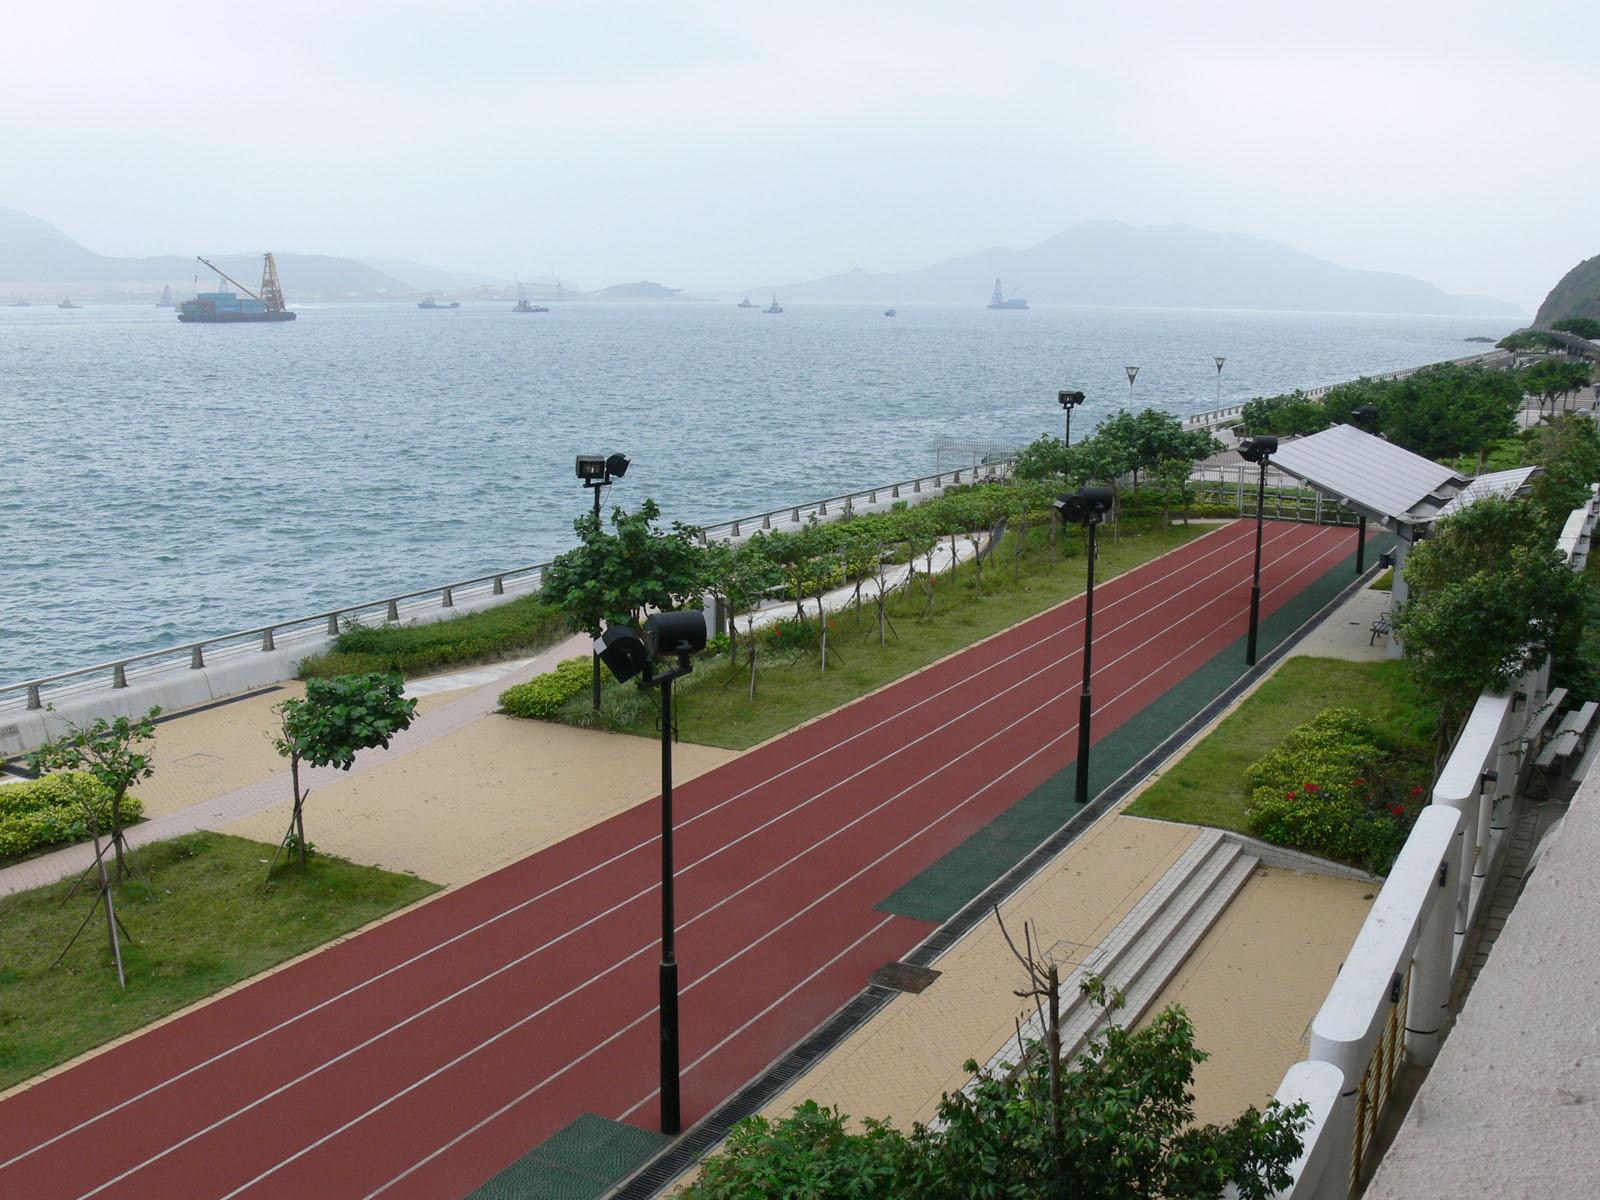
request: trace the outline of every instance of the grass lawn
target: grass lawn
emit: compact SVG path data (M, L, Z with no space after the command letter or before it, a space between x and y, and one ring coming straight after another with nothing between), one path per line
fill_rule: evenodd
M83 889L63 904L72 881L0 898L0 1088L5 1088L427 896L439 887L416 877L357 866L329 856L316 855L304 870L279 870L269 887L263 884L272 846L208 832L140 848L137 853L152 883L128 882L116 895L117 912L135 941L122 943L129 988L119 989L102 909L58 966L51 966L94 903L94 891Z
M1014 580L1011 539L1006 540L983 572L980 594L970 563L935 583L935 612L929 617L921 582L891 599L888 644L880 645L871 587L864 588L862 610L831 613L828 664L823 672L817 652L793 657L762 653L755 701L751 701L748 660L741 638L740 666L730 666L726 657L697 661L694 672L674 685L674 711L682 741L742 750L782 733L1065 601L1085 589L1086 575L1081 536L1063 539L1070 552L1052 567L1044 547L1033 546ZM594 715L588 688L562 707L558 720L657 737L655 692L641 694L633 684L618 685L608 679L599 720ZM1215 525L1191 524L1099 535L1098 583L1125 572L1216 529Z
M1277 746L1291 729L1308 721L1327 707L1350 707L1365 713L1391 736L1425 746L1430 744L1435 723L1409 680L1406 665L1400 661L1355 662L1328 658L1291 657L1222 723L1146 789L1128 811L1131 815L1210 826L1248 834L1245 812L1249 801L1243 776L1247 767Z

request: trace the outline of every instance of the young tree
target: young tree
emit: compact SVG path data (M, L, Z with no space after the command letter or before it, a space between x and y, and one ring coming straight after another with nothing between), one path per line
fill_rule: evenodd
M759 537L738 544L715 542L701 551L706 590L714 597L721 600L727 610L730 660L736 662L738 654L736 616L756 609L770 589L781 581L781 577L766 553L766 539Z
M697 529L675 522L669 532L659 529L660 508L648 498L631 514L617 506L613 511L611 533L589 512L573 522L581 544L555 559L547 569L541 589L567 612L573 627L598 637L607 624L639 624L648 609L670 610L704 590L703 552L696 539Z
M110 793L110 828L108 832L115 854L115 878L118 882L126 876L128 852L123 830L121 806L130 786L154 773L149 751L138 748L140 744L153 741L155 722L161 711L160 707L153 707L139 718L119 717L111 721L99 718L85 728L68 723L67 732L46 743L28 757L30 767L36 771L74 770L89 773Z
M350 770L357 752L374 747L386 747L394 735L410 726L417 700L403 697L404 678L397 672L308 679L304 697L284 701L273 710L279 714L281 735L272 741L279 754L289 758L294 799L289 827L278 849L292 846L302 867L306 862L308 846L303 823L303 805L310 789L301 790L299 775L300 763Z

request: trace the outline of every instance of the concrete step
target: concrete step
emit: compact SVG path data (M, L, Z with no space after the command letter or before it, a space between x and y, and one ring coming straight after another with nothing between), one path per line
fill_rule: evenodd
M1204 830L1152 888L1061 983L1061 1026L1063 1058L1069 1061L1080 1052L1092 1034L1103 1027L1105 1014L1082 994L1079 984L1090 975L1098 975L1124 994L1128 1003L1114 1015L1118 1025L1133 1025L1164 988L1260 863L1216 830ZM1013 1037L990 1061L986 1069L993 1073L1020 1061L1023 1043L1043 1040L1043 1024L1037 1011L1022 1029L1021 1041Z

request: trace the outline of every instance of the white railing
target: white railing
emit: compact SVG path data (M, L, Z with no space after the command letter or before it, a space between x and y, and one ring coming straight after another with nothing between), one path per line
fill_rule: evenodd
M1525 676L1505 692L1482 692L1436 782L1428 806L1419 817L1312 1026L1310 1061L1290 1071L1278 1093L1279 1099L1312 1098L1300 1069L1317 1063L1336 1069L1340 1081L1337 1100L1320 1115L1315 1108L1293 1184L1278 1195L1300 1200L1343 1200L1363 1186L1375 1165L1372 1139L1402 1061L1425 1067L1433 1062L1448 1025L1451 979L1464 958L1470 932L1491 895L1510 839L1513 801L1534 760L1541 737L1562 693L1547 695L1548 662ZM1578 570L1595 522L1597 503L1594 499L1565 526L1559 546Z

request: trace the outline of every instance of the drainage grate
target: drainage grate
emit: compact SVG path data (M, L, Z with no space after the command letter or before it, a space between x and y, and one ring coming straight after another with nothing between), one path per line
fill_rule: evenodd
M919 994L939 977L939 971L926 967L903 962L892 961L875 970L870 976L867 983L912 994Z

